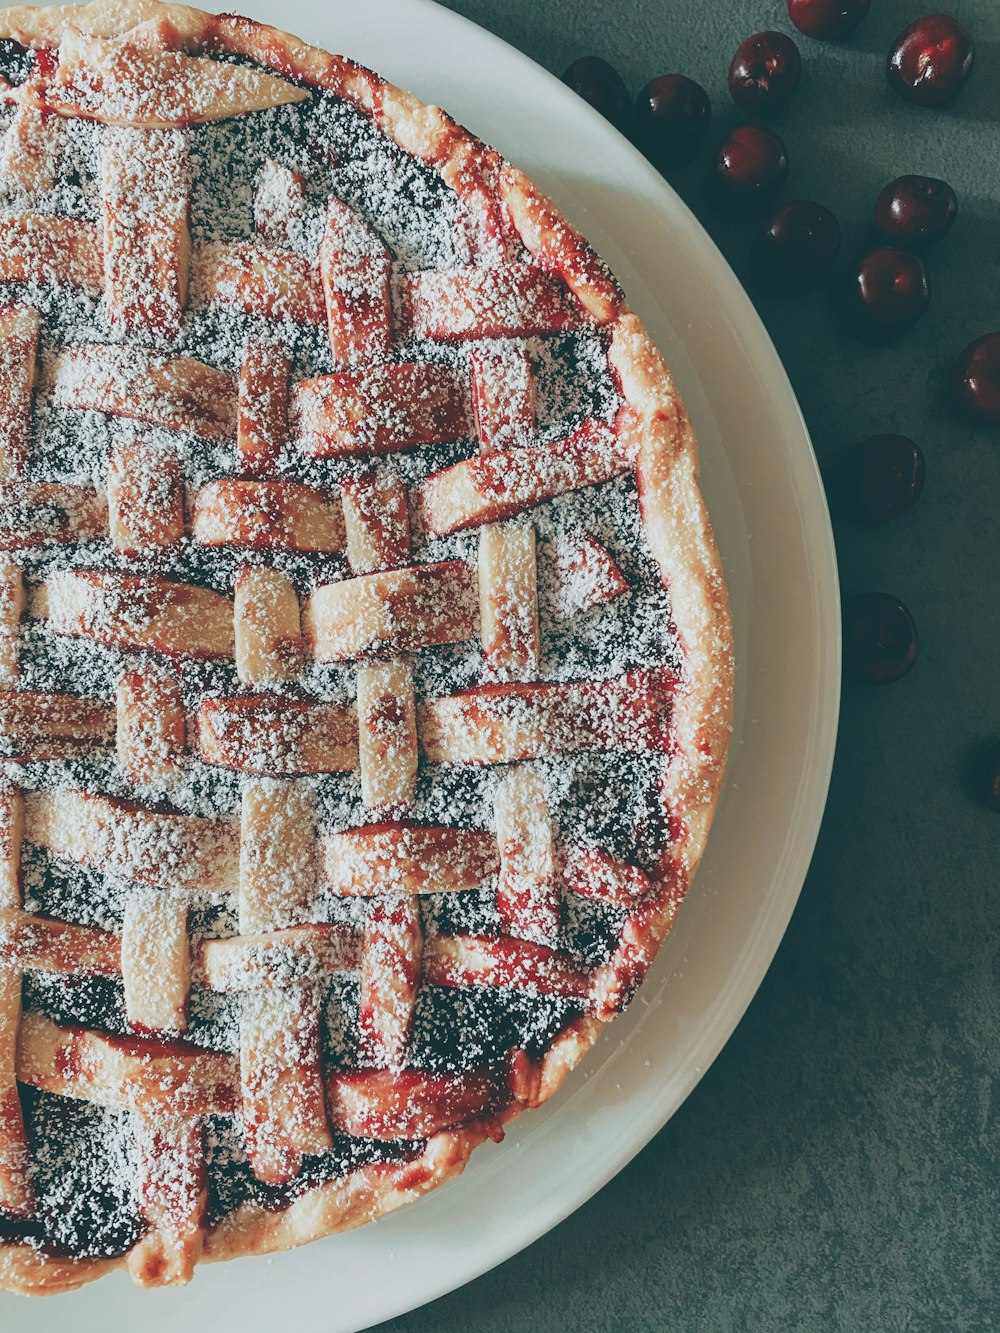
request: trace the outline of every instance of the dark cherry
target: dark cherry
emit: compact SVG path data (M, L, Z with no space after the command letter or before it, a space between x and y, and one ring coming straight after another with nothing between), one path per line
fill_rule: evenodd
M951 15L935 14L913 21L897 38L887 57L886 71L890 86L903 97L917 105L936 108L949 104L958 94L970 75L974 62L975 44L966 29Z
M807 36L828 40L838 40L849 36L866 16L872 0L787 0L788 14L794 25Z
M622 132L627 130L631 112L631 100L623 80L616 70L603 58L596 56L585 56L574 61L561 76L563 82L604 116Z
M744 125L736 128L722 140L716 152L709 178L709 192L716 203L737 213L751 213L767 205L787 179L789 168L787 151L781 139L771 131L756 125Z
M870 342L888 342L915 324L925 312L930 302L930 282L926 265L918 255L892 247L880 247L868 251L849 269L837 292L839 309L847 328L856 336Z
M656 165L669 166L688 160L701 142L711 122L711 105L707 94L700 84L681 74L664 74L649 80L636 99L634 114L635 137L638 146Z
M916 629L909 611L896 597L883 593L870 593L853 597L846 603L844 618L844 662L847 675L856 682L875 685L894 682L909 672L915 664L918 654L918 641Z
M993 332L981 336L967 345L958 358L952 371L952 389L958 404L972 417L988 423L1000 423L1000 332Z
M874 216L877 230L891 244L914 248L926 248L941 240L951 228L957 217L958 203L955 191L944 180L918 175L904 175L885 185L877 197Z
M918 445L906 436L895 434L881 434L864 439L850 452L845 462L842 477L842 498L846 509L856 518L873 522L900 516L913 507L923 491L926 474L924 455Z
M22 83L28 78L33 62L33 57L31 52L19 43L11 39L0 39L0 73L12 84Z
M785 294L795 294L812 288L828 272L840 249L841 231L835 215L823 205L807 200L797 200L781 206L766 221L759 235L752 254L753 265L759 277L775 290Z
M981 760L981 769L982 775L981 788L984 801L989 808L1000 813L1000 744L995 744L986 751Z
M772 112L784 106L789 100L799 84L801 69L801 60L795 42L785 34L775 31L766 31L751 36L744 40L738 48L731 63L728 75L728 85L731 96L736 105L748 112Z

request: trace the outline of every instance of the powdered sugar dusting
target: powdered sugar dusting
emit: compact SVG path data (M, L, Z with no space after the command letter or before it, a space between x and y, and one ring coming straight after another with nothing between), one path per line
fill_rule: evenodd
M363 404L365 438L379 450L387 433L414 433L373 464L407 489L413 565L456 563L433 597L413 598L378 645L411 661L415 707L489 680L476 622L478 529L432 537L421 527L416 496L429 476L479 453L472 412L434 398L442 383L468 386L475 354L502 354L511 341L482 333L481 305L495 306L505 327L531 317L516 345L525 350L533 379L534 428L511 424L494 445L510 452L565 440L585 422L610 423L621 403L607 364L606 340L568 301L523 296L534 276L515 268L480 275L474 290L453 274L471 264L463 206L434 173L401 151L352 106L316 91L305 101L193 127L142 131L68 118L55 183L30 197L30 212L103 224L102 202L117 194L119 230L100 231L106 286L102 297L58 283L55 263L25 283L0 265L0 301L34 306L44 317L31 433L30 478L107 498L115 458L126 457L152 529L176 496L156 460L171 458L183 483L189 527L133 552L105 537L67 545L45 540L9 552L27 579L31 612L20 632L18 689L74 694L122 713L122 679L166 674L181 703L180 737L164 732L162 708L134 720L133 741L156 761L140 786L126 775L113 746L87 746L10 765L11 779L29 793L82 793L142 804L144 811L105 835L98 866L25 843L22 908L36 915L120 936L139 895L164 879L172 888L170 972L151 996L160 1001L204 942L246 935L248 880L260 872L278 926L347 927L361 939L373 916L367 897L335 893L294 842L298 820L286 811L257 834L249 829L250 794L279 803L288 771L321 840L386 819L495 836L495 804L506 767L422 761L406 811L366 806L357 765L313 773L302 759L308 727L287 706L289 698L344 707L356 731L357 663L308 659L273 708L261 708L230 748L240 761L230 768L207 764L194 738L193 716L204 703L249 693L233 651L203 650L207 597L177 613L179 652L160 653L149 629L162 609L163 582L232 600L239 571L258 565L281 573L300 599L356 575L344 550L284 550L281 543L205 545L190 528L195 494L236 472L236 382L250 345L277 345L289 356L291 384L336 371L324 322L302 316L320 279L313 269L331 197L353 209L392 254L394 315L419 284L425 315L391 347L390 362L440 366L436 381L400 407L381 397ZM666 596L643 539L634 480L609 466L610 481L557 495L518 520L535 525L540 682L606 682L677 659ZM175 1142L154 1171L145 1161L133 1114L32 1090L24 1095L38 1198L37 1221L9 1234L73 1256L122 1254L151 1223L138 1184L150 1171L170 1228L184 1225L183 1202L196 1188L190 1159ZM536 1058L581 1010L580 996L536 984L554 966L543 945L510 983L428 984L393 1001L411 1022L406 1069L455 1076L500 1064L513 1046ZM529 756L556 847L595 849L639 866L651 864L663 838L654 814L664 758L636 742L627 713L595 696L596 724L623 736L620 749ZM248 1202L271 1208L368 1163L405 1161L421 1150L423 1136L373 1121L365 1135L333 1131L332 1146L307 1151L291 1182L263 1184L239 1111L204 1118L210 1225ZM260 947L243 962L282 994L300 996L292 1051L275 1034L260 1076L276 1088L289 1063L307 1071L316 1030L326 1071L369 1067L360 1038L358 970L311 972L305 955ZM72 977L41 969L24 974L24 1012L116 1037L134 1036L121 976ZM497 906L498 872L492 868L454 892L421 889L416 934L426 949L453 936L497 938L511 933ZM565 892L555 934L559 968L583 974L606 960L617 943L624 910ZM339 502L340 486L373 468L371 452L329 445L309 447L294 413L273 477L318 487ZM211 990L193 978L184 1047L238 1057L246 1035L244 991ZM193 247L247 245L276 258L225 280L206 304L186 304L179 283L189 220ZM160 98L170 115L185 97L204 107L247 86L245 64L218 62L217 82ZM214 839L198 874L163 859L188 857L176 815L205 821L197 846ZM353 278L380 251L362 234L337 279L354 299ZM462 620L461 632L406 639L409 618ZM110 95L79 68L72 91L89 114ZM125 80L111 87L117 110L128 115L152 90ZM301 1100L278 1108L272 1113L307 1136L312 1122ZM180 249L148 282L152 255L164 236ZM165 169L156 184L136 155L137 135ZM552 454L537 465L558 482L565 472ZM90 401L98 367L107 413ZM130 308L113 298L115 287L139 294ZM450 321L448 338L415 337ZM250 279L260 285L263 301L246 299ZM135 406L137 365L148 384ZM24 207L9 189L0 209ZM147 230L145 249L132 246L136 228Z

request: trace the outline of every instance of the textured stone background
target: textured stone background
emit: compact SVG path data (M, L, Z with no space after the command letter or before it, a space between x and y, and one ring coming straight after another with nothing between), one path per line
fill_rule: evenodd
M396 1333L516 1333L777 1332L972 1333L1000 1327L997 1220L998 935L1000 818L976 803L971 778L983 742L1000 739L998 604L1000 600L1000 429L971 429L948 407L942 372L969 338L1000 326L1000 0L948 0L978 41L978 67L958 102L945 113L913 109L887 91L881 61L897 31L934 5L916 0L874 0L872 14L847 45L801 39L803 84L777 128L788 144L793 170L785 197L820 198L839 213L847 242L861 240L877 188L903 171L941 175L959 191L961 213L951 236L929 257L935 296L924 322L893 347L871 350L842 336L820 296L796 304L758 297L758 305L792 378L824 467L868 433L899 430L919 440L928 458L928 483L920 504L902 519L871 530L835 525L844 591L893 591L911 607L921 636L921 660L908 679L880 690L847 689L830 801L813 868L785 940L758 996L725 1050L679 1113L623 1173L570 1219L526 1251L457 1293L383 1327ZM600 53L615 62L633 91L658 72L686 71L709 89L716 115L711 142L738 119L724 88L727 65L741 37L772 26L792 32L781 0L451 0L450 6L500 35L557 74L579 54ZM676 176L675 184L742 275L749 232L707 213L700 186L707 149L697 165Z

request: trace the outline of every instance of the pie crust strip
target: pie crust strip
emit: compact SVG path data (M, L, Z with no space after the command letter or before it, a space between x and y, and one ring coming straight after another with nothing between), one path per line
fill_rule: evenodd
M209 78L183 122L305 96L305 90L251 71L235 78L229 104L220 94L206 49L242 54L347 97L404 147L434 166L465 201L475 257L502 268L520 239L542 267L563 277L579 310L608 327L609 354L628 408L614 425L617 473L637 467L646 534L664 576L686 662L678 680L639 684L640 703L627 722L650 748L672 741L662 800L675 835L652 874L642 878L591 864L577 866L575 883L601 884L627 908L620 950L594 978L581 978L557 951L535 941L437 937L422 948L423 979L451 984L492 984L487 978L531 978L610 1016L634 987L671 922L702 851L721 776L731 693L729 624L718 561L697 488L697 459L689 423L666 371L610 275L583 240L521 175L449 120L353 64L246 20L172 8L168 53L154 50L166 29L150 28L148 69L174 69L181 80ZM506 1118L550 1094L594 1039L600 1026L587 1017L570 1025L539 1062L514 1052L506 1085L464 1074L449 1089L420 1074L404 1089L406 1114L394 1106L385 1071L337 1072L325 1088L334 1124L350 1132L429 1135L426 1146L411 1161L356 1173L349 1182L309 1189L299 1202L270 1217L243 1208L205 1237L206 1258L281 1247L355 1222L404 1201L459 1170L473 1146L497 1130L495 1108ZM40 1087L81 1095L68 1071L87 1067L86 1096L128 1097L161 1119L169 1114L232 1113L241 1098L237 1060L58 1028L30 1013L20 1023L17 1074ZM107 826L118 840L133 825L141 843L151 836L159 854L196 867L196 881L233 891L236 843L224 823L130 809L127 804L69 793L65 820L31 794L27 816L32 840L49 839L77 860L108 857ZM393 385L381 397L390 426L361 426L350 403L368 401L369 383L295 395L298 414L323 427L306 442L315 453L372 453L460 437L467 427L464 393L457 383L426 419L393 421ZM100 244L94 227L36 215L0 224L8 280L58 282L98 295L102 285ZM9 34L36 46L60 46L64 110L79 96L78 71L114 57L115 42L148 13L121 1L95 10L9 11ZM448 762L510 762L495 755L531 756L534 699L512 695L513 720L479 698L428 713L433 744L466 757ZM198 368L150 358L137 361L138 373L190 396L182 414L169 407L166 391L151 423L226 443L238 434L233 378L208 382ZM7 1246L0 1255L0 1280L15 1289L63 1289L98 1275L122 1260L66 1261ZM435 532L498 521L497 501L475 487L492 470L471 472L472 489L436 482L438 507L423 505ZM154 610L134 647L180 656L179 632L161 633ZM136 89L128 124L141 129L161 128L162 108ZM112 855L115 871L155 885L158 873L145 857ZM56 405L108 412L108 398L93 406L57 372ZM518 483L501 492L499 504L531 508L539 489ZM133 418L145 385L109 404L111 413ZM150 601L161 595L169 613L178 596L154 579L142 586ZM390 835L390 864L412 883L415 875ZM223 598L230 633L210 632L232 657L232 604ZM187 1261L147 1280L182 1280L191 1271ZM71 39L68 23L98 24L89 40ZM369 829L363 856L388 854ZM555 451L564 476L586 470ZM457 337L454 312L440 327L442 337ZM106 101L75 108L107 118ZM34 602L43 615L52 598L48 588ZM102 802L96 824L87 800ZM544 701L559 720L559 699ZM594 483L604 477L592 458ZM500 858L493 842L492 875Z

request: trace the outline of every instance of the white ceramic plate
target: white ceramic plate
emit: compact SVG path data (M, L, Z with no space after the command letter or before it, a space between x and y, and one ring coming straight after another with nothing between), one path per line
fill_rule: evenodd
M346 1333L392 1317L460 1286L532 1242L588 1199L638 1152L681 1104L728 1038L758 987L785 929L809 864L827 792L835 740L839 692L839 610L835 557L825 501L805 426L777 355L743 290L705 232L658 174L599 116L533 62L476 26L426 0L377 0L331 5L322 0L234 0L234 7L362 62L431 103L435 101L529 172L606 257L673 368L701 439L704 488L726 567L737 631L737 714L727 781L703 867L675 928L632 1009L618 1020L552 1103L514 1123L504 1145L479 1149L464 1176L412 1207L363 1229L275 1257L204 1267L185 1291L136 1292L121 1273L71 1295L33 1302L2 1297L0 1321L5 1333L73 1329L78 1333L173 1333L175 1329L273 1333L293 1317L296 1333Z

